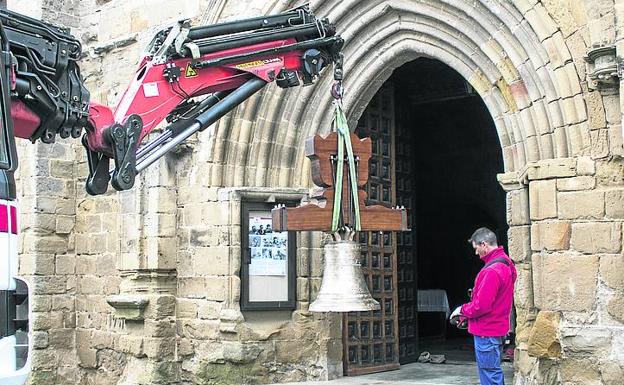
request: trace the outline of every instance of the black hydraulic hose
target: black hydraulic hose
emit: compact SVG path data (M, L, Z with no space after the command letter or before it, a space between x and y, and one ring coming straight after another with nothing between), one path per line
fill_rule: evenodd
M4 26L0 20L0 36L2 40L2 45L3 51L8 52L6 53L10 52L10 46L8 38L5 31Z
M179 144L195 133L208 127L265 86L267 82L259 78L254 77L242 85L211 108L189 121L190 124L176 136L156 150L143 158L136 164L136 172L140 172L160 158Z
M188 126L188 121L194 121L194 118L183 119L185 118L181 118L165 128L159 136L145 145L138 149L136 156L138 162L144 155L145 155L172 137L174 137ZM219 91L210 95L201 101L198 105L193 108L193 110L202 111L209 109L231 92L232 91Z
M240 21L236 21L191 28L189 33L188 38L192 40L201 39L228 34L243 32L263 28L273 28L283 26L288 26L305 23L305 17L300 17L305 14L300 11L295 11L287 13L271 16L258 17Z
M320 48L334 45L341 46L344 42L340 36L333 36L328 38L323 38L310 40L272 48L251 52L214 59L201 61L194 65L195 68L201 68L224 65L228 64L239 63L243 60L250 60L256 58L260 58L281 53L290 52L297 50L305 50L311 48Z
M201 42L197 42L200 54L205 54L262 43L291 38L299 39L304 38L310 39L324 37L320 35L319 26L315 23L311 23L305 25L293 27L247 34L220 39L215 41ZM187 47L183 53L188 57L191 53ZM328 35L333 35L332 30Z

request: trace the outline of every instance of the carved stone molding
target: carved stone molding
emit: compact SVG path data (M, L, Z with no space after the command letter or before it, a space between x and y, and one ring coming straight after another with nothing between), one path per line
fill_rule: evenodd
M159 294L168 294L175 295L177 282L177 272L173 269L134 269L130 270L120 270L120 275L122 278L120 289L121 293Z
M610 90L618 87L619 79L619 68L617 55L615 46L602 46L589 49L585 57L587 64L587 75L590 81L590 86L592 89L603 90Z
M134 295L113 295L106 298L107 303L115 309L115 317L120 319L131 320L143 320L143 312L149 301L146 297Z

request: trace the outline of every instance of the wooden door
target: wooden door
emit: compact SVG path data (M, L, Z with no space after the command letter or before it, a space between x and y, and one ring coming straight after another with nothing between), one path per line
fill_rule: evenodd
M409 106L398 101L395 105L396 117L395 131L396 143L395 153L396 157L395 165L396 199L397 205L406 207L408 211L408 221L411 232L397 233L397 272L398 312L399 358L400 363L404 364L416 361L419 355L418 344L417 284L416 223L417 208L415 206L416 199L414 182L416 178L412 152L415 127L409 126Z
M343 316L344 375L358 375L395 369L399 367L397 300L397 236L391 232L361 232L359 236L361 247L361 261L365 277L372 295L381 304L381 310L373 312L351 312ZM366 189L368 196L367 204L396 205L395 167L395 142L394 91L391 84L386 83L374 97L358 122L356 133L361 137L371 137L373 141L373 149L370 164L370 177Z

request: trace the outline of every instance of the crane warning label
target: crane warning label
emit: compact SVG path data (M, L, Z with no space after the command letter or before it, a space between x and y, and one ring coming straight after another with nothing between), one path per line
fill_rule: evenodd
M185 71L185 76L186 78L190 78L198 76L198 74L195 68L193 68L190 62L188 62Z

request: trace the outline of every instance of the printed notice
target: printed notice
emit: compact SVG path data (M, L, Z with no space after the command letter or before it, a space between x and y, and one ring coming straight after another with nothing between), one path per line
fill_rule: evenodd
M249 245L251 252L251 262L249 266L249 275L274 276L287 276L288 244L288 232L273 232L271 225L272 219L270 213L260 212L251 212L249 219Z

